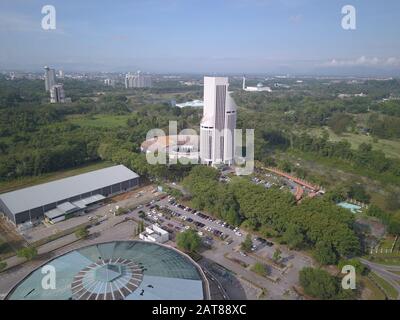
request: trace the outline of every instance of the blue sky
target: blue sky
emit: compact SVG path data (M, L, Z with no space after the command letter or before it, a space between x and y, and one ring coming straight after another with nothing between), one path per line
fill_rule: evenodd
M213 0L116 0L112 1L92 0L48 0L44 1L28 0L2 0L0 4L0 68L35 70L46 64L67 70L126 71L139 69L147 72L256 73L392 74L400 74L400 1L396 0ZM55 5L57 15L57 30L41 30L41 7L47 4ZM357 29L349 31L341 28L341 8L348 3L357 9Z

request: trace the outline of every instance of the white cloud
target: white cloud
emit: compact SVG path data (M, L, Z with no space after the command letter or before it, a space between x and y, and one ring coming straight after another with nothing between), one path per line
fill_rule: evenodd
M388 67L392 66L393 67L400 67L400 58L392 57L386 58L370 57L362 56L355 59L332 59L331 61L323 63L322 66L329 67L344 67L363 66L370 67L374 66L381 67L387 66Z

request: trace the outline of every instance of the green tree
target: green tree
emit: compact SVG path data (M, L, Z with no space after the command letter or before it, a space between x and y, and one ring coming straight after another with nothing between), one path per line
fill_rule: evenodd
M251 268L252 271L264 277L266 277L268 275L268 271L266 265L259 262L256 262Z
M145 213L142 211L140 211L139 214L139 218L144 219L145 217Z
M116 210L115 215L117 216L125 214L128 212L128 209L121 207L120 207Z
M294 249L300 249L304 244L304 236L299 226L292 224L290 224L286 230L283 236L283 240L288 244L289 248Z
M358 201L366 203L369 203L371 197L370 196L366 191L364 186L363 185L355 184L353 185L351 185L348 192L348 197L352 198Z
M250 252L253 244L252 241L250 233L249 235L248 233L245 239L241 244L241 250L245 252Z
M85 239L89 236L89 232L87 228L88 227L82 227L78 228L75 232L75 236L79 239Z
M386 198L385 205L387 210L394 211L400 209L400 198L399 194L393 191L394 192L390 192L388 196Z
M138 234L139 234L145 231L145 225L143 220L140 220L138 224Z
M317 269L306 267L301 270L299 274L300 285L303 287L305 293L310 296L321 299L334 299L339 291L337 280L326 271L321 269Z
M356 271L356 272L359 276L364 275L368 273L368 269L365 265L361 263L359 259L355 258L347 260L340 260L338 264L339 271L340 270L342 270L343 266L348 265L350 265L354 267Z
M176 239L176 241L178 248L187 252L191 253L197 251L200 246L201 242L201 239L195 230L190 229L183 232L177 234Z
M321 240L322 241L317 242L314 252L314 258L320 263L326 265L335 264L337 261L337 255L333 249L331 244L325 241Z
M3 261L0 260L0 271L4 270L7 266L7 263Z
M281 259L281 255L282 253L280 249L278 247L274 252L273 257L272 257L275 262L277 262Z
M24 258L29 261L29 260L33 260L37 255L37 249L34 247L28 247L30 246L22 248L17 251L17 256L23 258Z

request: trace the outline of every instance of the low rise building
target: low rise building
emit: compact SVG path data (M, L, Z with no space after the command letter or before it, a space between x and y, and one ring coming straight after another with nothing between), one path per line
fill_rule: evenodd
M139 185L139 175L122 165L118 165L50 182L6 193L0 194L0 212L16 225L23 224L27 222L34 223L46 218L50 222L55 222L64 219L66 214L88 210L90 206L101 201L106 198L117 194L131 190Z
M139 238L142 240L151 242L164 243L168 241L169 239L169 233L165 230L161 228L158 225L154 224L152 226L146 227L144 232L140 233Z

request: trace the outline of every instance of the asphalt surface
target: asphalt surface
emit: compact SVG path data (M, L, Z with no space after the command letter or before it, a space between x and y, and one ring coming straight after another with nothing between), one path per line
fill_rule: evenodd
M368 260L361 258L360 260L363 264L367 266L378 275L388 282L396 289L398 293L397 300L400 300L400 275L392 272L390 271L400 271L400 266L391 266L374 263Z
M265 288L267 293L266 299L299 299L293 290L293 286L298 284L298 272L305 266L310 266L312 262L309 258L298 252L290 251L281 245L282 256L289 268L283 273L271 267L271 277L279 278L279 282L274 282L247 269L227 258L228 257L243 261L250 266L257 261L262 261L267 258L271 258L277 246L268 247L259 243L257 249L253 252L256 256L245 256L240 253L240 245L246 236L246 232L241 231L242 236L227 228L217 224L216 221L210 221L192 213L168 204L168 198L153 203L158 205L163 206L201 223L206 226L224 233L233 241L229 244L215 238L211 241L213 247L209 250L205 250L202 254L205 258L230 270L240 279L244 279L259 288ZM0 295L7 293L15 284L40 265L49 259L74 249L90 244L107 241L133 239L136 224L132 219L138 219L140 210L147 212L152 210L145 206L120 216L114 216L106 212L105 208L101 210L104 215L98 224L89 229L90 235L88 239L77 241L74 233L39 247L40 258L34 260L12 268L0 274ZM167 219L156 214L151 215L157 218L157 222L164 226L168 226L176 232L185 229L185 223L178 218ZM200 230L206 235L205 229ZM16 256L11 259L20 259ZM227 295L224 290L222 295Z

